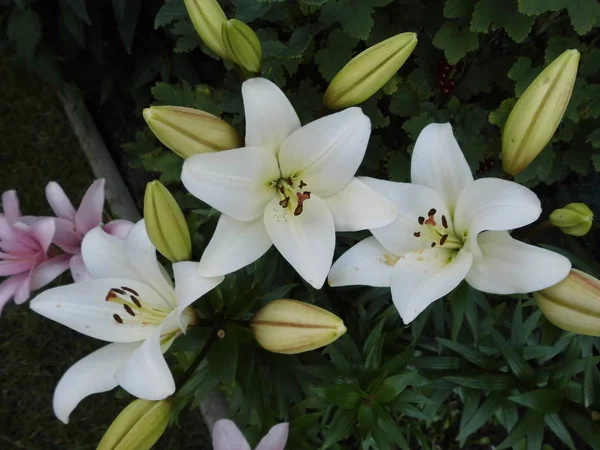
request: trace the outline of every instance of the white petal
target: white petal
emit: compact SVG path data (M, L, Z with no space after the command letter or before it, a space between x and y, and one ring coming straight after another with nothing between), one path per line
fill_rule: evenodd
M524 243L514 239L506 232L482 232L478 238L478 243L482 253L482 257L474 259L472 267L466 277L466 281L475 288L481 291L496 294L509 294L533 292L544 289L560 282L568 275L571 267L570 260L554 252Z
M218 210L238 220L245 221L254 220L261 216L268 201L275 196L275 188L271 186L270 181L277 181L280 177L279 167L275 156L267 149L259 147L246 147L237 149L194 155L186 159L182 168L181 180L188 191L193 195Z
M371 130L371 126L369 118L363 114L360 108L354 107L319 119L306 125L294 133L283 143L279 156L279 162L284 179L293 175L306 183L306 190L317 194L322 197L328 197L338 192L351 181L364 157Z
M335 229L332 215L324 201L315 195L304 203L303 213L295 217L289 207L285 209L280 206L278 199L274 199L266 206L264 219L266 228L273 243L282 255L307 282L316 289L320 289L323 285L331 266L335 244Z
M461 193L454 216L454 227L456 234L460 237L466 237L465 247L477 256L481 255L477 246L477 236L480 232L488 230L493 231L499 231L510 230L524 226L536 220L542 211L539 199L534 192L523 186L510 181L494 178L485 178L476 180Z
M43 292L31 301L30 306L37 313L83 334L109 342L132 342L142 340L149 336L158 325L146 324L141 321L139 314L133 317L128 314L122 305L105 300L109 290L125 286L137 292L139 300L150 305L160 305L162 301L153 289L144 284L137 281L117 278L104 278L90 280L50 289ZM114 317L116 313L124 323L118 323Z
M162 400L175 392L175 383L170 370L164 358L163 353L166 349L161 348L161 336L174 333L179 327L178 322L179 313L174 310L165 320L142 344L139 348L134 351L128 359L120 368L116 374L116 379L120 386L135 397L150 400Z
M252 263L265 254L273 244L265 228L263 217L249 222L238 221L222 213L218 221L216 229L200 260L199 273L208 277L226 275Z
M446 219L449 233L453 231L451 216L442 198L432 189L425 186L381 180L367 177L358 177L370 188L383 195L393 203L398 211L396 219L387 226L370 230L380 243L387 249L397 255L402 255L411 251L430 247L430 242L415 237L413 233L420 231L419 216L426 217L431 209L436 209L436 217L439 221L443 215Z
M75 283L85 281L91 279L91 275L87 269L80 254L72 256L69 263L72 278Z
M256 146L268 149L274 154L278 152L284 140L301 126L300 121L293 107L283 92L272 82L263 78L252 78L242 83L242 92L246 122L246 130L245 145L250 146Z
M412 183L430 187L438 193L451 211L455 208L461 191L473 181L473 176L469 166L453 134L451 124L437 124L433 123L425 127L418 136L413 152L411 162L411 179Z
M110 235L98 227L88 232L85 236L82 243L81 250L82 257L85 265L90 274L95 278L106 278L113 277L124 278L141 281L146 281L139 279L137 273L130 263L127 253L125 241L119 238Z
M329 197L323 199L328 206L333 216L336 231L356 231L374 228L379 228L388 225L393 222L397 215L397 210L393 203L369 187L357 178L353 178L351 182L339 192Z
M216 422L212 430L212 438L213 450L252 450L241 432L237 427L234 422L228 419L221 419Z
M463 249L457 253L441 249L429 249L425 250L412 252L406 255L397 262L392 273L391 290L394 303L405 324L410 323L433 302L447 294L459 285L468 272L473 260L473 255Z
M331 287L354 285L364 285L376 287L390 287L391 277L393 267L399 256L391 254L379 243L375 237L368 237L355 245L346 252L334 263L328 276L328 283Z
M99 349L80 360L68 369L59 382L54 392L53 401L54 412L58 419L67 425L71 413L81 401L88 396L96 393L105 392L115 388L118 384L115 378L115 373L133 352L139 347L140 343L130 343L128 344L110 344Z
M261 440L255 450L283 450L287 441L288 436L289 432L289 423L282 423L272 427L269 431L267 435Z

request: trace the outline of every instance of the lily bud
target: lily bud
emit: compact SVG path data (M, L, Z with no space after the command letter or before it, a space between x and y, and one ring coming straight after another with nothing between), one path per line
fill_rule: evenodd
M128 405L114 420L104 435L96 450L150 450L162 435L167 427L172 409L172 404L169 399L158 401L150 401L141 399L137 399Z
M251 327L254 332L257 342L265 349L275 353L294 354L309 351L329 344L337 339L346 332L346 328L340 318L326 310L310 304L294 300L283 299L270 302L255 314L251 321Z
M553 286L533 294L540 309L547 319L556 326L565 330L585 335L600 336L600 280L576 269L572 269L569 275L561 282Z
M223 44L231 60L246 70L252 73L256 73L260 72L262 55L262 49L260 41L257 35L250 27L240 20L232 19L223 23L221 28Z
M214 52L222 58L227 60L230 59L222 41L221 32L222 24L227 21L227 17L216 0L184 0L185 6L196 31L207 46Z
M563 233L575 236L582 236L588 233L592 225L593 219L593 213L588 206L583 203L571 203L563 208L554 210L549 218L552 225L560 228Z
M199 153L204 153L236 148L240 147L242 142L235 129L222 119L203 111L191 108L171 106L155 106L144 109L143 115L146 122L154 134L164 145L183 158Z
M372 46L355 57L342 68L332 81L325 94L324 101L325 106L331 109L340 109L358 104L368 99L393 77L408 58L416 46L417 38L415 33L402 33Z
M549 142L563 117L571 96L577 73L580 54L577 50L566 50L539 74L518 100L508 117L502 134L502 160L504 169L508 174L514 175L524 170L537 156Z
M191 240L189 230L183 213L173 196L163 184L156 180L147 184L144 199L144 216L146 229L151 242L160 253L172 262L187 261L191 258Z

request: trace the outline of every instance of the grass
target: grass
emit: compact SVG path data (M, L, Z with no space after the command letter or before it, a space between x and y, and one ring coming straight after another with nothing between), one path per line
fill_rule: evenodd
M16 306L11 303L5 307L0 323L0 449L94 449L111 421L133 399L121 390L91 396L84 400L72 415L68 427L55 418L52 409L52 397L55 385L69 366L103 344L35 314L26 305ZM50 181L57 181L74 201L78 202L93 180L91 172L59 102L51 88L16 64L10 61L7 55L0 54L0 160L3 164L0 179L0 192L10 189L18 190L22 212L26 214L43 215L51 212L45 200L44 187ZM156 445L156 449L209 449L206 429L198 412L183 412L179 426L171 427ZM66 274L60 282L68 284L70 278Z

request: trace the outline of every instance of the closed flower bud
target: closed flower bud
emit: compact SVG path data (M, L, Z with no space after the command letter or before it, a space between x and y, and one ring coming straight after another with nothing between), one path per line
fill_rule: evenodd
M149 450L159 439L167 427L172 409L172 404L170 400L153 401L138 399L128 405L114 420L98 445L97 450Z
M575 236L582 236L588 233L592 225L593 219L593 213L588 206L583 203L571 203L563 208L554 210L549 218L552 225L560 228L563 233Z
M188 227L185 218L174 197L159 181L155 180L147 184L144 199L144 216L146 229L151 242L160 253L172 262L185 261L191 259L191 240Z
M415 33L402 33L377 44L362 52L345 65L333 79L326 92L324 98L324 105L331 109L340 109L358 104L368 99L393 77L408 58L417 44L417 38Z
M143 110L143 117L154 134L164 145L183 158L197 154L236 148L241 146L241 140L235 129L223 120L209 113L191 108L171 106L154 106Z
M346 328L340 318L324 309L310 304L294 300L281 299L270 302L255 314L251 321L251 327L259 344L265 349L275 353L294 354L309 351L330 344L346 332Z
M254 73L260 72L261 67L262 49L259 38L253 30L243 22L236 19L232 19L222 23L222 40L225 48L231 60L249 72Z
M600 336L600 280L573 268L568 277L556 285L535 293L534 298L545 317L556 326L565 330L585 335Z
M537 156L549 142L563 117L571 96L576 77L580 55L577 50L566 50L539 74L518 100L508 117L502 134L502 160L504 169L508 174L514 175L524 170Z
M227 21L227 17L216 0L184 0L185 6L196 31L204 42L211 50L224 59L230 59L222 41L221 32L222 24Z

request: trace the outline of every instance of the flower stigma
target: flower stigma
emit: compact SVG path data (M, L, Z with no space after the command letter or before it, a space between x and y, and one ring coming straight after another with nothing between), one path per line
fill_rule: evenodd
M438 222L435 217L438 211L434 208L430 208L426 216L419 216L418 219L419 229L413 233L413 237L426 241L432 249L433 248L439 245L439 246L449 250L457 250L463 247L463 242L453 231L449 226L448 221L445 215L441 215Z
M272 182L272 184L276 189L281 199L278 204L283 208L287 209L289 208L293 210L295 216L302 214L305 200L310 200L311 192L302 190L308 185L303 180L299 180L293 176L286 178L282 178L277 181Z

